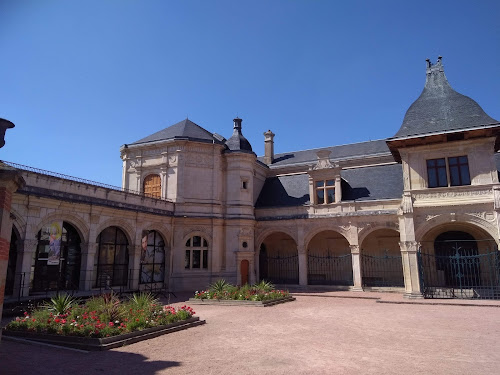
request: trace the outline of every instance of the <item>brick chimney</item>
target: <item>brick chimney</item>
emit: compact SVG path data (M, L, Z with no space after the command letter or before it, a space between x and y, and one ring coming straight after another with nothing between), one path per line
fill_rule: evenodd
M272 164L274 160L274 142L273 138L276 135L269 130L267 132L263 133L265 137L265 148L264 163L268 165Z

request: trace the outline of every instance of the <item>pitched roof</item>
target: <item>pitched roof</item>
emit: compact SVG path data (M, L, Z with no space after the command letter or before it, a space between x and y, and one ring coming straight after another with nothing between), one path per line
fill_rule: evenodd
M426 84L419 98L409 107L406 113L402 124L399 130L393 138L401 138L418 135L446 132L478 127L500 123L486 114L476 101L455 91L449 84L444 71L440 56L434 65L427 59Z
M396 199L401 198L403 191L403 181L401 164L383 165L341 170L342 182L342 201L361 201L381 199ZM267 178L256 203L256 208L296 206L304 205L310 203L309 187L309 177L307 173L300 174L288 175Z
M130 144L137 144L173 139L181 139L194 140L196 141L222 143L222 137L218 137L188 119L184 120L137 141Z
M281 166L304 163L315 162L317 161L317 152L320 150L327 150L331 151L330 158L332 161L380 154L389 154L389 150L385 140L377 140L336 146L324 148L314 149L276 154L273 162L270 166ZM265 157L262 156L258 158L262 162Z

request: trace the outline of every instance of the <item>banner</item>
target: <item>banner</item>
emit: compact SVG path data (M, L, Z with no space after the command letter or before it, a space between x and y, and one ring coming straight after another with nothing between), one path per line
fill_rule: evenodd
M49 235L49 251L48 256L47 265L59 265L60 260L61 256L61 248L62 226L62 222L53 222L51 225L45 228L46 231Z

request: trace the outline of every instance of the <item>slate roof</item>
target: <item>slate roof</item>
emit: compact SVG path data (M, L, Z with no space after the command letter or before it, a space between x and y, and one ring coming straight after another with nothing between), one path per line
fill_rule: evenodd
M217 136L198 125L188 119L184 120L137 141L132 143L131 145L164 140L178 139L195 140L193 141L223 143L224 138Z
M493 119L484 112L477 102L470 98L455 91L449 84L444 72L441 57L439 57L437 63L433 65L427 59L426 84L420 96L409 108L406 113L400 129L393 138L402 138L411 136L454 131L494 124L498 124L498 120Z
M234 151L253 152L252 147L249 141L243 136L241 122L242 124L242 119L238 118L234 118L234 128L232 136L228 139L225 143L227 147L230 151Z
M384 165L342 170L341 172L342 180L342 201L362 201L380 199L396 199L401 198L403 191L403 183L402 168L400 164ZM256 203L256 208L275 207L284 207L305 205L310 203L308 173L267 178Z
M376 140L357 143L321 148L301 151L297 151L275 154L273 163L270 166L281 166L304 163L315 162L317 161L317 157L316 153L321 150L327 150L331 151L329 158L333 161L358 157L381 154L389 154L390 152L385 140ZM258 158L262 162L264 157L262 156Z

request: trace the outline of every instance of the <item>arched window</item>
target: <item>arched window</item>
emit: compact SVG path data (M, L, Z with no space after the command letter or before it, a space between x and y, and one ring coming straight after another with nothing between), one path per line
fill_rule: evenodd
M37 235L38 242L35 257L35 264L32 288L35 291L40 291L64 289L70 289L77 290L79 287L81 254L80 247L81 240L79 235L75 228L67 222L59 221L55 221L40 230Z
M143 190L145 195L153 198L157 198L160 199L161 197L161 180L160 176L155 174L152 174L147 176L144 180L143 185Z
M200 236L193 236L187 240L185 247L185 269L208 269L208 244L206 240Z
M164 282L165 274L165 242L159 233L155 231L144 231L142 237L140 283Z
M96 266L97 272L96 283L96 287L123 286L127 285L128 275L128 263L129 259L128 250L128 241L123 231L117 227L113 226L105 229L100 233L97 239L98 245L98 253L96 259Z

